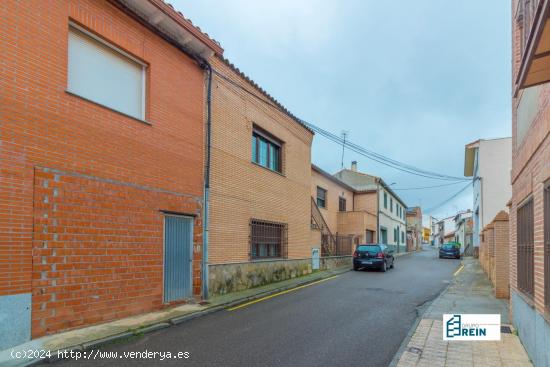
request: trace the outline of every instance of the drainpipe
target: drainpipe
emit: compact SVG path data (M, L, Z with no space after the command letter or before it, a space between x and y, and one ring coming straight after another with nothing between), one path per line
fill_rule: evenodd
M202 60L201 66L208 72L207 87L207 98L206 102L207 108L206 137L206 158L204 176L204 195L203 218L203 243L202 268L202 287L203 299L208 299L209 295L208 280L208 259L209 225L209 201L210 179L211 149L211 105L212 67L206 60Z

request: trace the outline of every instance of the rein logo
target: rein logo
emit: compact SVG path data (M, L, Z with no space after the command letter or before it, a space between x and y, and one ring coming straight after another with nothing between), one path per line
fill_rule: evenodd
M500 314L443 314L443 321L444 326L443 331L443 340L451 341L454 340L500 340Z

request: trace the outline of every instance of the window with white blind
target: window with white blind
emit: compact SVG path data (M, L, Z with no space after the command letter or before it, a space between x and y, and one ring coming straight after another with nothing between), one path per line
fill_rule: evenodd
M107 43L77 26L71 24L69 29L68 52L68 91L89 100L136 118L145 119L145 65L118 48Z

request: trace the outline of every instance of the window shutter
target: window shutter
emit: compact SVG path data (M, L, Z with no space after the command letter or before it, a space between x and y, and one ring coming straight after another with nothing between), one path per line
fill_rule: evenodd
M68 90L80 96L131 116L142 119L144 118L144 66L112 48L71 26L69 31L68 64Z

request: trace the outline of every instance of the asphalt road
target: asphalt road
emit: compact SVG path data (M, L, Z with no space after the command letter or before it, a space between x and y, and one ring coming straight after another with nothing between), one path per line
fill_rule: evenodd
M171 366L318 366L322 365L341 366L387 366L390 362L417 317L417 308L435 297L448 283L459 264L459 260L439 260L435 252L427 247L427 251L397 258L394 268L385 273L373 271L346 272L335 278L232 311L223 310L179 325L149 334L132 341L103 347L100 352L116 352L120 355L125 352L170 352L173 356L179 352L189 352L188 359L127 359L103 359L92 361L66 360L55 364L59 366L80 366L84 365L105 366L148 366L152 365Z

